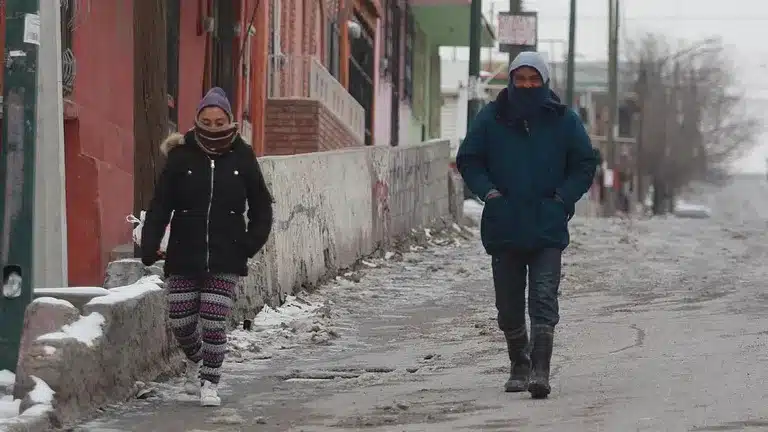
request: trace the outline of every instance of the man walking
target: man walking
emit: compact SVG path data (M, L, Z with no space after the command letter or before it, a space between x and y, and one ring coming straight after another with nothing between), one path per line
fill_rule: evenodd
M546 398L551 390L549 379L554 330L559 321L558 292L561 275L561 254L569 243L568 221L574 214L575 204L591 186L597 163L597 158L581 120L575 112L560 103L549 87L549 69L543 58L537 52L523 52L511 63L508 87L478 114L457 154L457 166L470 190L485 201L481 224L481 239L486 252L492 256L492 269L498 315L498 324L506 339L511 366L510 376L504 387L507 392L529 391L533 398ZM530 359L526 348L529 343L525 320L525 285L529 285L528 308L531 324L531 342Z

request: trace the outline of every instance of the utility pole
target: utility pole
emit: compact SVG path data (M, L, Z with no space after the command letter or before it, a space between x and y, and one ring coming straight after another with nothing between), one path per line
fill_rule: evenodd
M493 55L495 48L493 47L489 47L488 50L488 56L487 71L490 71L489 72L494 70L494 60ZM495 3L491 3L490 14L490 18L491 22L495 22Z
M32 275L33 271L33 233L34 229L35 165L37 122L37 80L40 33L39 3L35 0L5 0L6 23L3 116L2 120L4 139L0 148L0 189L4 197L0 201L0 263L3 267L0 300L0 369L16 370L17 361L25 310L33 297Z
M467 91L468 92L467 113L467 131L469 131L472 122L480 110L482 103L481 94L479 90L480 80L481 50L482 10L482 0L472 0L470 12L469 69L469 75Z
M637 201L645 211L645 188L644 177L645 171L643 149L645 137L645 129L644 118L647 112L646 103L648 80L648 73L645 61L639 64L639 72L635 88L635 93L637 97L638 110L636 120L636 135L635 170L637 179L636 183Z
M41 40L39 51L38 99L37 116L38 127L35 178L35 210L33 287L66 287L68 283L68 264L65 177L65 156L63 122L62 58L61 41L61 11L60 0L40 0ZM62 181L50 181L53 177Z
M618 20L619 0L609 0L609 41L608 54L609 96L608 123L606 134L607 142L606 161L607 167L610 173L609 179L612 180L610 185L606 189L605 215L611 217L615 214L617 194L614 186L615 182L616 144L615 129L618 111Z
M509 7L509 11L513 14L517 13L522 12L523 7L522 6L522 0L510 0ZM514 60L522 51L522 47L517 47L509 51L508 57L508 61L510 66Z
M155 181L162 168L159 146L160 141L169 133L167 87L167 46L166 42L167 10L166 0L133 0L133 29L134 55L133 59L134 77L134 173L134 214L138 216L142 210L147 210L154 191ZM140 254L139 248L135 247L136 256Z
M576 0L570 0L569 32L567 60L566 93L566 104L569 108L573 108L574 103L575 69L575 49L576 27Z

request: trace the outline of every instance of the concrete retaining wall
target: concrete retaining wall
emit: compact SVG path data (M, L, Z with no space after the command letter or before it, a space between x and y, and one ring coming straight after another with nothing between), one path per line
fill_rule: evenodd
M250 274L241 285L232 319L237 322L254 316L264 304L279 305L286 297L302 287L311 285L340 268L344 268L411 229L451 217L449 194L449 168L450 146L448 140L437 140L406 147L370 147L291 156L264 157L260 161L265 177L275 199L273 232L264 250L250 262Z
M273 231L264 250L250 262L250 275L241 283L232 322L255 316L265 303L277 306L290 294L352 264L361 257L387 245L390 240L415 228L449 220L461 205L461 194L452 191L449 169L449 141L434 141L403 148L365 148L262 158L261 164L267 183L275 198ZM145 268L137 259L111 262L105 283L108 293L92 288L75 296L50 289L39 294L66 298L78 304L52 297L37 298L27 310L15 391L16 397L23 398L34 385L32 376L39 377L55 391L53 423L68 423L88 415L101 406L131 398L135 382L150 380L181 365L179 352L167 325L167 303L159 275L163 271L158 267ZM133 283L143 276L154 278L152 283Z
M110 289L107 295L94 298L79 310L68 301L46 297L38 298L27 308L22 341L22 351L17 368L14 396L22 400L34 386L33 377L41 378L54 392L55 424L66 424L91 414L98 408L133 396L136 381L152 379L164 373L178 370L181 364L181 357L167 325L167 304L161 280L155 276L132 285Z

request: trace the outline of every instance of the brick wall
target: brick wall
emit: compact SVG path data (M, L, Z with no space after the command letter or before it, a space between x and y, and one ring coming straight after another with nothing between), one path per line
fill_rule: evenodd
M347 127L339 120L335 114L318 101L307 99L269 99L266 104L265 121L265 155L289 155L361 146L362 144L352 135Z

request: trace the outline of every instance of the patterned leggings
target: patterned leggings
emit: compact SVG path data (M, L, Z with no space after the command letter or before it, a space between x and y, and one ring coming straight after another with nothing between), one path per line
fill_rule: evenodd
M167 279L170 324L177 340L186 357L195 362L203 361L199 379L216 384L220 382L220 371L227 349L226 321L231 311L235 291L239 276L232 274L214 274L197 278L173 275ZM198 328L202 326L202 337Z

